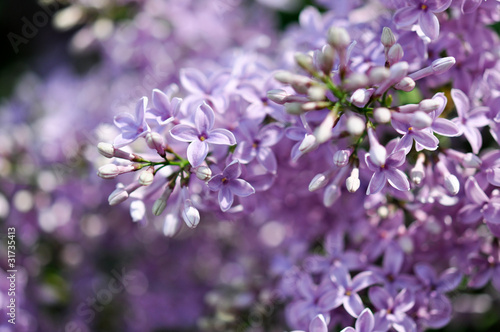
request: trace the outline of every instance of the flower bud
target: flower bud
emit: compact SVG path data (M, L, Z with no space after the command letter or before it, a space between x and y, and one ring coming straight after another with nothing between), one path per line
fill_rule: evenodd
M396 39L392 31L389 27L384 27L383 30L381 38L381 42L382 44L385 48L389 48L395 44L396 43Z
M432 125L433 120L427 113L420 111L416 111L418 112L413 113L412 117L410 120L410 126L414 127L415 129L420 130L426 128L427 128Z
M482 162L480 158L474 154L472 153L466 153L464 157L462 163L465 166L463 167L472 168L478 168L481 166Z
M344 80L343 85L346 90L353 91L353 90L367 86L369 84L369 80L367 76L365 74L361 73L352 73Z
M329 101L318 101L316 102L307 102L301 105L302 109L302 110L307 112L308 111L319 110L329 108L327 107L331 106L331 102Z
M173 237L178 231L180 227L180 219L177 214L173 213L168 213L165 218L164 223L163 230L163 234L168 237Z
M193 228L194 228L199 224L200 218L200 214L198 210L193 205L191 200L187 199L184 203L183 211L182 212L182 216L184 220L188 227Z
M359 107L363 107L367 104L371 97L373 93L373 89L358 89L352 94L351 98L351 102L356 106Z
M343 167L347 165L348 164L351 153L351 151L349 150L339 150L335 152L333 156L333 161L335 165L339 167Z
M378 141L372 128L368 128L368 132L370 147L369 151L371 160L377 165L380 166L385 165L387 154L385 147L381 145Z
M324 45L321 51L319 51L317 59L318 66L326 75L330 75L331 72L333 68L335 53L333 48L328 44Z
M108 198L108 202L110 206L113 206L121 203L126 200L129 196L128 192L123 188L118 188L113 191Z
M387 57L388 62L392 65L398 62L403 58L404 52L400 44L398 43L396 43L388 50Z
M162 213L165 209L167 205L167 202L173 190L170 186L167 186L161 196L154 202L152 210L153 214L157 216L161 215Z
M267 92L267 98L272 101L278 104L283 105L286 101L287 96L288 98L288 94L285 90L279 89L275 89Z
M387 108L383 107L379 107L374 109L373 114L374 118L377 123L382 123L380 124L389 123L391 120L391 111Z
M324 101L326 98L326 89L320 86L313 86L308 89L308 95L310 100L313 101Z
M434 73L435 74L441 74L449 70L456 62L455 58L453 57L445 57L443 58L437 59L432 62L431 66Z
M458 178L454 175L450 173L451 174L447 174L444 179L444 185L446 189L451 195L457 195L460 189L460 184Z
M297 64L303 69L309 72L313 72L315 71L313 63L313 58L310 56L306 54L300 53L296 53L294 57Z
M145 213L146 211L144 202L140 200L134 200L130 205L130 215L133 221L134 222L138 222L144 219Z
M149 168L141 172L140 176L139 177L139 183L143 186L149 186L154 180L154 169L153 167L149 167Z
M342 50L348 47L351 42L350 36L349 35L347 31L343 28L336 27L332 27L328 30L327 39L329 44L334 48L338 50Z
M360 185L359 174L359 169L355 167L352 171L350 177L349 176L346 180L346 185L347 189L350 193L354 193L355 192L359 189Z
M323 198L323 204L327 207L329 207L333 205L337 199L341 196L341 192L340 187L335 183L331 183L325 190Z
M384 81L388 79L390 75L390 70L387 68L380 66L371 69L369 73L369 79L372 84L379 84Z
M103 142L99 142L97 147L100 154L104 156L105 157L110 158L114 157L114 148L112 144Z
M329 179L328 179L327 175L323 173L320 173L316 175L311 181L308 188L310 192L313 192L322 188L327 184Z
M314 134L318 143L319 144L323 143L330 139L332 135L332 129L336 119L336 115L331 112L325 117L325 118L320 125L315 130Z
M108 165L101 166L98 170L98 176L104 179L112 179L121 174L118 166L114 164L106 164Z
M206 166L201 166L197 168L195 172L197 178L203 181L206 181L210 179L212 175L212 172L210 168Z
M288 71L283 70L279 70L274 74L274 78L278 81L285 84L291 84L294 79L295 74L292 73Z
M425 172L424 168L425 156L423 153L420 153L418 157L416 162L415 167L412 168L410 172L410 177L413 183L417 185L419 185L425 177Z
M302 103L294 102L289 102L284 104L287 113L294 115L299 115L305 112L304 111L302 108Z
M311 134L306 134L306 135L302 141L298 149L303 153L306 153L314 149L317 145L317 141L315 136Z
M399 81L405 77L408 71L408 67L409 67L407 62L403 61L404 62L398 62L391 66L390 70L389 68L390 74L389 79L394 82L395 82Z
M347 120L346 125L347 131L352 135L361 135L364 131L366 127L365 121L359 117L357 116L350 116Z
M415 82L412 78L408 77L404 77L399 83L398 82L395 86L396 89L408 92L412 91L415 87L416 86Z
M428 113L429 113L436 110L440 107L441 103L437 100L433 99L423 99L418 105L418 110Z
M146 143L150 149L155 149L160 156L165 156L165 143L163 138L159 133L155 132L148 132L146 136Z

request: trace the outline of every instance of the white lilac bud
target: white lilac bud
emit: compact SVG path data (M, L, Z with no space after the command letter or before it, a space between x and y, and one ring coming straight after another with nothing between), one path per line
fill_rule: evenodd
M359 107L363 107L367 104L371 97L373 93L373 89L358 89L352 94L351 98L351 102L356 106Z
M157 216L161 215L162 213L165 209L167 205L167 202L173 190L170 186L167 186L161 196L154 202L152 210L153 214Z
M320 86L313 86L308 89L308 95L311 101L324 101L326 98L326 89Z
M462 163L465 166L463 167L472 168L478 168L481 166L482 162L480 158L474 154L472 153L466 153L464 157Z
M396 43L396 39L392 31L389 27L384 27L383 30L381 38L381 42L382 44L385 48L389 48L395 44Z
M296 75L290 72L291 71L279 70L274 74L274 78L278 81L285 84L290 84L293 82L294 78Z
M285 90L279 89L275 89L267 92L267 98L272 101L278 104L283 105L286 101L287 96L288 98L288 94Z
M460 184L458 179L455 175L451 174L449 174L445 176L444 181L444 185L447 190L451 195L457 195L460 189Z
M134 165L120 166L113 164L107 164L103 166L101 166L98 170L98 176L104 179L112 179L121 174L136 170L140 168L140 166Z
M198 210L193 205L191 201L192 200L187 199L184 203L183 211L182 212L182 216L184 220L188 227L193 228L194 228L199 224L200 218L200 214Z
M163 138L159 133L155 132L148 132L146 136L146 143L150 149L155 149L160 156L165 156L165 143Z
M351 151L349 150L339 150L335 152L333 156L333 161L335 165L339 167L343 167L347 165L348 164L351 153Z
M332 27L328 30L327 39L329 44L334 48L338 50L343 50L348 47L351 42L351 39L347 31L343 28L336 27Z
M425 159L425 155L421 153L419 155L415 165L416 166L412 168L410 172L410 176L411 180L414 184L418 185L422 182L425 177L424 163Z
M403 57L404 53L403 49L399 43L395 43L388 51L387 56L387 61L391 64L389 65L393 65L400 61Z
M331 102L329 101L318 101L316 102L307 102L301 105L302 109L302 110L307 112L308 111L319 110L329 108L327 107L331 106Z
M330 112L325 118L320 125L315 130L314 134L319 145L320 144L326 142L327 140L331 138L333 125L335 124L336 115L332 112Z
M309 185L309 188L308 188L310 192L313 192L322 188L325 187L328 182L329 178L325 173L319 173L312 179Z
M419 109L419 105L417 104L405 104L407 105L402 105L396 108L397 111L401 113L406 114L412 113L418 110Z
M306 153L312 150L317 147L317 141L315 136L311 134L306 134L299 147L299 151L303 152L301 153Z
M431 65L434 74L441 74L449 70L456 62L455 58L453 57L444 57L446 58L442 58L434 60Z
M432 99L423 99L418 105L418 110L428 113L429 113L438 109L441 105L441 104L438 100Z
M173 237L178 231L180 227L180 219L176 213L168 213L165 217L163 229L163 234L168 237Z
M387 68L380 66L379 67L375 67L370 70L369 75L369 79L371 83L375 85L381 83L389 78L390 74L390 70Z
M394 63L389 70L390 74L388 79L381 83L375 93L376 96L380 96L392 86L400 81L407 75L408 67L408 63L404 61Z
M149 186L154 180L154 169L153 167L149 167L149 168L141 172L140 176L139 177L139 183L143 186Z
M391 111L387 108L383 107L379 107L374 109L373 114L375 121L382 124L389 123L391 120Z
M210 168L206 166L201 166L197 168L195 172L197 178L203 181L206 181L210 179L212 175L212 172Z
M105 157L110 158L114 157L114 150L115 150L112 144L103 142L99 142L97 147L100 154L104 156Z
M113 191L108 198L108 202L110 206L113 206L121 203L127 199L128 199L129 195L127 191L123 188L118 188Z
M371 160L377 165L380 166L385 165L387 154L385 147L381 145L378 141L372 128L368 128L368 132L370 147L369 151Z
M285 109L287 113L294 115L299 115L305 112L304 111L302 108L302 103L294 102L287 102L289 103L285 103Z
M354 167L351 173L350 178L349 176L346 180L346 185L347 189L350 193L354 193L355 192L359 189L360 185L359 174L359 169L356 167Z
M344 80L343 85L344 88L350 91L367 86L369 84L369 80L367 76L365 74L361 73L352 73Z
M144 202L140 200L134 200L130 205L130 215L133 221L133 222L137 222L143 220L146 212L146 210Z
M327 207L329 207L333 205L337 199L341 196L341 192L340 187L335 183L331 183L325 190L323 198L323 204Z
M325 74L329 75L331 72L333 68L335 54L334 50L329 44L323 46L322 50L318 52L317 62L319 67Z
M427 113L420 111L416 111L418 112L413 113L412 117L410 120L410 126L416 128L414 129L420 130L426 128L427 128L432 125L433 120Z
M416 84L414 80L413 79L409 77L405 77L398 83L395 86L396 89L401 90L406 92L410 92L411 91L415 88Z
M306 54L300 53L296 53L294 57L296 62L300 67L309 72L313 72L314 71L313 58L310 56Z
M361 135L364 131L366 127L365 121L359 117L357 116L350 116L347 120L346 125L347 131L352 135Z

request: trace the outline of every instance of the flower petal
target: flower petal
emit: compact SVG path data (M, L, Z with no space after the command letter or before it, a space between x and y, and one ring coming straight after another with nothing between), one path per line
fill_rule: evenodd
M355 324L356 331L359 332L372 332L373 329L375 324L373 314L370 309L367 308L362 311Z
M343 301L344 309L353 317L357 318L362 312L365 308L363 303L360 297L357 293L353 293L349 296L345 296Z
M196 109L194 120L195 126L200 134L207 134L213 128L215 115L213 109L204 101L202 104L198 106L197 111Z
M479 186L477 182L474 177L470 176L467 180L465 186L465 188L466 196L475 203L479 205L481 205L489 201L489 198Z
M277 170L277 161L273 151L270 148L266 147L260 147L257 152L257 153L256 157L260 164L268 171L274 174Z
M199 134L194 127L187 125L183 124L179 124L179 125L174 126L170 131L171 136L175 139L182 142L191 142L197 140L199 140L198 137Z
M324 317L320 314L321 315L317 315L311 322L309 326L309 332L328 332L328 330L326 322Z
M388 181L391 186L401 191L409 191L410 189L410 185L407 177L406 174L401 171L397 169L388 169L386 172L386 176Z
M241 179L234 179L229 181L228 185L231 190L234 194L238 196L245 197L255 193L255 189L246 181Z
M368 292L370 300L377 310L388 309L392 308L391 298L392 298L388 291L383 288L378 286L375 286L370 288Z
M221 189L223 176L222 174L218 174L214 176L207 182L207 185L211 191L217 191Z
M482 137L480 132L477 128L473 127L465 126L463 130L464 135L470 144L472 148L472 150L474 154L478 154L480 149L481 149L482 143Z
M427 11L422 13L419 18L419 24L421 28L423 33L432 40L434 40L438 38L439 32L440 27L438 18L430 11Z
M208 82L206 76L200 71L196 69L192 68L184 68L180 70L180 81L183 87L190 92L194 94L201 94L205 93L208 89Z
M230 180L235 179L237 179L241 174L241 165L239 161L238 160L234 160L228 165L227 165L223 171L223 176Z
M469 99L465 94L464 92L458 89L452 89L451 92L452 98L458 113L460 119L461 118L465 118L467 117L467 113L470 109L470 106Z
M386 181L386 177L385 172L381 171L379 171L374 173L372 177L368 186L366 194L368 195L377 193L381 191L385 185Z
M422 12L413 6L408 6L410 7L405 7L397 10L394 16L393 20L395 24L399 27L404 27L409 26L415 23L418 19L421 13Z
M231 190L228 186L222 186L219 192L218 197L219 204L222 211L225 212L230 209L232 205L234 200L234 196Z
M442 118L438 118L436 119L435 119L431 127L433 131L440 135L445 136L452 137L461 135L460 129L458 128L456 124L449 120Z
M193 167L197 167L200 166L206 157L208 153L209 149L208 144L199 140L193 140L189 145L187 151L187 156L188 160Z
M271 123L263 127L259 132L256 138L260 143L261 148L262 147L268 147L272 146L276 144L280 141L283 136L283 128L279 125L275 123Z

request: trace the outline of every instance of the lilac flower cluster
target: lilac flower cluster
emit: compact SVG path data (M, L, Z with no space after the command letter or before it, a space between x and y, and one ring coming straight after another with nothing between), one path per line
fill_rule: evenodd
M102 261L114 261L129 266L136 281L117 296L129 307L121 310L114 300L110 306L131 318L112 327L126 331L151 331L162 328L237 331L423 331L462 323L473 329L478 327L457 313L480 316L494 311L500 289L500 176L499 129L500 71L499 37L489 26L500 19L500 1L444 0L317 1L326 11L310 6L302 9L297 24L274 32L270 7L236 1L210 2L150 0L111 5L136 10L129 21L115 22L105 14L82 25L71 42L74 50L99 50L103 62L81 78L61 70L42 83L27 76L2 112L3 126L0 170L9 180L1 186L0 217L7 216L9 226L23 218L22 252L27 282L20 285L20 297L31 291L36 294L33 304L22 298L24 329L28 332L36 319L42 330L57 330L57 321L43 316L46 309L67 304L69 309L63 320L88 330L99 329L108 311L92 310L96 321L81 313L89 294L104 288L109 271L102 269ZM51 275L52 265L62 265L69 282ZM83 0L74 6L90 13L95 4ZM42 248L38 257L30 257L36 247ZM261 1L275 8L278 2ZM68 297L71 288L79 289Z

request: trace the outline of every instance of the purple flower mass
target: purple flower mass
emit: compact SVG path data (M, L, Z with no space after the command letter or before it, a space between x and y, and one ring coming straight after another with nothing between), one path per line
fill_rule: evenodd
M7 0L0 14L6 35L1 74L5 82L0 105L0 234L0 332L91 331L153 332L158 331L249 331L341 332L500 331L500 60L500 0L182 0L141 0L107 1L89 0L28 2L22 8Z

